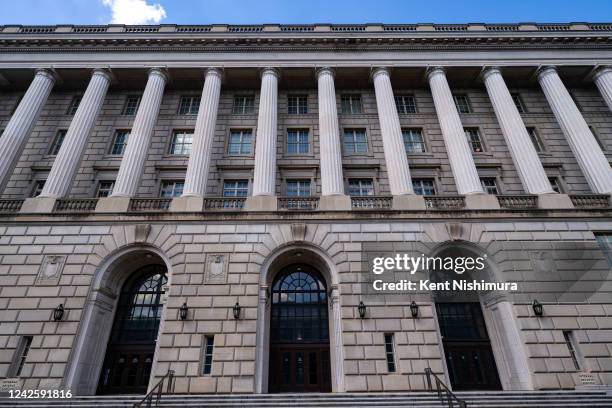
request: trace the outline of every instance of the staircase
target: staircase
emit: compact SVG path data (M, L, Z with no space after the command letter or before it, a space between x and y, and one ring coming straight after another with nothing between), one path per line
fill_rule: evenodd
M390 392L388 393L348 393L326 394L230 394L184 395L164 395L160 401L159 407L193 408L197 407L214 408L234 407L239 408L328 408L336 407L399 408L411 407L420 408L441 408L447 406L440 403L435 392L420 392L398 393ZM603 391L550 391L502 392L457 392L457 396L467 402L468 408L554 408L605 407L612 408L612 396ZM99 408L132 407L134 403L140 401L143 396L93 396L59 400L37 400L31 399L23 400L9 399L5 397L0 398L0 408L46 408L57 407L84 408L88 407Z

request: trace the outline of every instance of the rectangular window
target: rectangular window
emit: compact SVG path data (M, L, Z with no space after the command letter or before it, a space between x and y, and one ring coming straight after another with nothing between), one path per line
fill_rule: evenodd
M308 95L288 95L288 114L308 114Z
M9 370L8 377L20 377L24 367L28 354L30 350L33 337L31 336L24 336L21 337L13 359L11 366Z
M344 129L343 140L344 149L346 154L368 153L368 145L367 140L366 133L365 129Z
M396 368L394 350L394 335L390 333L385 333L384 335L385 347L385 351L387 363L388 373L392 373L396 372Z
M361 95L355 94L346 94L341 96L341 112L344 114L362 114L362 104Z
M604 152L607 150L599 136L595 130L594 127L589 125L590 126L588 126L592 134L599 146Z
M244 130L234 129L230 131L228 147L228 155L248 155L252 154L252 131L248 129Z
M309 153L310 149L309 138L309 133L308 129L290 129L287 133L287 153L292 154L305 154Z
M413 177L412 181L414 193L418 195L429 196L436 195L435 187L433 179L414 179Z
M172 135L172 139L170 145L169 154L174 155L189 155L191 150L193 138L193 130L175 130Z
M210 335L206 335L208 336L204 336L204 346L203 355L202 374L204 375L210 375L212 370L212 366L214 346L214 336Z
M550 183L553 190L554 191L558 193L562 193L563 191L559 180L558 177L548 177L548 179Z
M479 130L478 128L463 128L467 139L473 152L483 152L484 150Z
M471 107L469 101L468 96L463 94L459 94L457 95L453 95L454 100L458 111L460 113L471 113Z
M128 140L130 134L130 130L117 130L114 137L113 142L111 145L110 152L111 155L121 155L124 153Z
M184 181L177 181L162 181L161 186L160 193L160 197L165 198L172 198L181 196L183 192L184 185Z
M31 193L31 197L36 197L40 195L41 194L45 184L46 180L36 180L33 185Z
M370 196L374 195L374 188L372 179L349 179L348 183L349 191L349 196Z
M526 113L527 111L520 95L521 94L516 93L512 93L511 95L514 103L519 113Z
M57 155L65 138L67 131L68 130L58 130L49 148L48 154L51 155Z
M223 197L246 197L248 194L248 180L225 180L223 186Z
M532 143L537 153L538 152L539 153L544 151L544 146L541 140L535 127L527 127L527 131L531 140Z
M139 96L128 96L125 103L122 114L128 116L132 116L136 115L141 99L141 97Z
M74 115L78 109L79 106L82 99L82 96L78 95L73 97L66 113L68 115Z
M567 346L575 368L578 371L582 370L579 362L579 358L577 354L577 351L575 346L573 332L571 331L563 331L563 334L566 345Z
M114 187L114 181L99 181L97 188L96 197L100 198L105 197L109 197Z
M179 108L178 113L180 115L197 115L199 109L200 101L200 96L182 96L180 100Z
M426 151L422 131L420 128L411 128L409 129L402 129L402 133L405 149L407 153L423 153Z
M307 197L311 195L311 184L310 180L287 180L286 184L287 188L287 196L292 197Z
M255 99L253 95L235 95L233 100L233 104L232 113L235 114L250 114L254 113L254 109Z
M406 114L417 113L417 107L415 97L412 95L396 95L395 100L396 108L399 114Z
M481 184L483 188L484 191L488 194L498 195L499 193L498 187L497 185L496 178L492 177L488 178L480 178Z

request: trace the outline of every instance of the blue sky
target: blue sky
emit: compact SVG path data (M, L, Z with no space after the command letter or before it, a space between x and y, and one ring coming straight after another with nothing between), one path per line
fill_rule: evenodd
M489 22L565 22L576 21L607 22L612 21L612 0L366 0L155 0L2 0L0 24L106 24L112 22L129 24L150 23L204 24L215 23L241 24L246 23L311 23L315 22L350 23L378 22L395 23L433 22L442 23Z

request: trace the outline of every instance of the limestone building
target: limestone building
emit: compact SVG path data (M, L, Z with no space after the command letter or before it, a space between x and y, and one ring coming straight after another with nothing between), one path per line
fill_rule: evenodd
M612 190L612 24L570 24L159 26L0 26L0 378L18 378L22 388L64 388L81 395L142 393L169 370L176 371L176 392L188 393L423 390L427 366L455 389L540 390L612 384L612 319L610 194ZM475 292L469 298L451 302L436 292L374 295L368 292L367 253L456 254L457 249L485 257L488 280L519 283L520 292Z

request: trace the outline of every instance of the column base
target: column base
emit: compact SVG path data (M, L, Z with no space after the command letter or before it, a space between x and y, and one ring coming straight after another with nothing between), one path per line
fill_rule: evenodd
M35 197L31 198L28 198L24 201L20 210L20 213L52 213L57 199L53 197Z
M98 200L95 211L97 213L123 213L128 212L129 209L130 197L103 197Z
M328 196L321 196L319 202L318 206L318 210L323 211L349 211L352 209L352 205L350 196L344 195L330 195Z
M491 210L500 209L500 206L496 196L494 195L482 193L477 193L475 194L470 194L465 196L465 208L472 210Z
M426 210L426 206L425 201L423 196L414 194L408 194L406 195L397 195L393 196L392 203L392 209L397 210Z
M170 212L202 212L203 210L204 201L203 197L197 196L184 196L178 197L172 199L170 206Z
M244 206L244 210L247 211L258 212L277 211L277 196L249 196L246 200Z
M538 195L538 208L545 209L573 209L574 207L570 197L566 194L552 193L547 194L542 194Z

